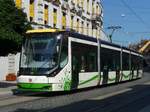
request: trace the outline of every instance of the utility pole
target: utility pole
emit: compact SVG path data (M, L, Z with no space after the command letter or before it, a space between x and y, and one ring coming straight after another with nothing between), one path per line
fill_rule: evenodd
M110 35L109 36L111 43L112 41L112 37L115 31L115 30L123 28L120 26L110 26L108 27L107 28L107 29L111 29L112 31Z

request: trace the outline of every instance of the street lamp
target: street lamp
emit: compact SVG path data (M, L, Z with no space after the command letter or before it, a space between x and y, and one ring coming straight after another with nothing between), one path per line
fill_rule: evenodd
M120 26L110 26L106 28L112 30L111 34L109 36L111 43L112 41L112 35L114 34L115 30L123 28Z

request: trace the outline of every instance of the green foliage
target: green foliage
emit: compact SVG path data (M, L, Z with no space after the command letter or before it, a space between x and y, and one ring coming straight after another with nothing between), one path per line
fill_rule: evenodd
M31 27L28 21L27 20L26 14L20 9L16 8L15 5L14 0L0 0L0 55L6 55L13 52L14 53L20 50L21 41L22 41L24 35L27 30L27 29L31 29Z

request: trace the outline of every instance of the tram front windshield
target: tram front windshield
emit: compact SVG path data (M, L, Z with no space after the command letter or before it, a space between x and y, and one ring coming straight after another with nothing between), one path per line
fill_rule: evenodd
M25 75L40 75L49 74L53 69L57 67L58 63L61 44L61 39L62 35L60 34L52 33L49 33L45 34L28 34L26 38L23 43L22 47L20 67L20 73Z

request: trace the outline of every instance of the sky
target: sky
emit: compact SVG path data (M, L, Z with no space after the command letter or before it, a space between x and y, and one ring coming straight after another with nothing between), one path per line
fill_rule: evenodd
M102 1L103 11L103 17L104 25L103 23L104 30L108 36L111 32L111 30L107 28L110 26L121 26L121 29L117 29L113 34L112 41L115 43L121 44L125 46L128 46L128 44L133 44L139 42L140 42L141 39L149 39L150 41L150 0L100 0Z

